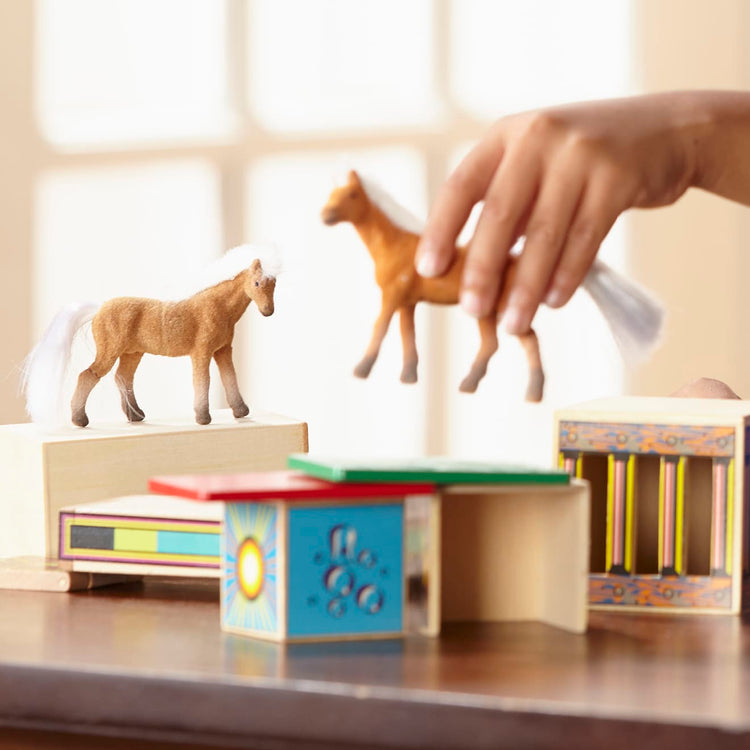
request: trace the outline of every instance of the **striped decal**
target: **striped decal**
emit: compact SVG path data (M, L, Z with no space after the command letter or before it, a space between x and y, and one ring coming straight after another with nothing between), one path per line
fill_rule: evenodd
M606 566L608 572L630 575L633 570L633 548L635 460L634 456L628 456L611 454L608 459Z
M221 523L211 521L180 521L168 519L143 519L75 514L61 514L61 559L96 560L145 564L183 565L196 567L219 568Z
M732 575L733 569L733 546L734 514L734 459L729 459L727 466L727 491L726 510L725 563L725 567L727 575Z
M711 573L725 575L731 572L731 562L728 557L728 538L731 532L732 524L727 515L732 505L730 490L733 486L733 461L724 459L713 459L712 484L711 563Z
M559 468L568 473L571 477L582 478L582 453L560 452L559 457Z
M685 457L681 457L678 463L677 470L676 502L675 517L675 570L678 575L683 575L686 571L685 523L685 475L687 460Z
M684 571L684 492L685 458L662 457L660 461L659 494L659 566L661 575L681 575Z

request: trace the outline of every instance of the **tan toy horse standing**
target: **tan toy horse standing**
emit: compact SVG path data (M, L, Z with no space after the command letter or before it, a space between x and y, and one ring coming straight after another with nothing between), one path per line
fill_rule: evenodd
M327 226L350 221L368 249L375 265L375 279L381 290L381 307L366 353L353 372L360 378L368 377L394 313L399 313L403 352L402 383L416 383L418 356L415 340L414 312L416 304L423 301L439 304L457 304L459 296L459 287L466 256L466 248L457 248L455 260L446 273L438 278L423 278L417 274L414 264L420 229L417 222L372 182L351 171L346 184L333 190L320 216ZM663 316L662 310L646 293L597 260L583 285L601 309L622 349L630 356L641 356L658 338ZM474 392L486 373L489 360L498 348L497 326L506 306L510 289L517 270L517 259L511 256L506 266L496 312L478 320L481 345L469 372L460 385L461 392ZM543 395L544 377L537 336L531 327L519 337L527 357L530 371L525 399L539 402Z
M97 354L91 365L80 373L71 403L72 423L84 428L89 422L85 406L91 390L119 359L115 380L121 396L122 409L130 422L142 421L145 416L135 398L133 382L136 369L145 353L172 357L189 356L192 360L195 420L199 425L211 422L208 399L210 360L216 361L229 404L236 419L246 416L250 412L240 393L232 357L232 343L235 325L253 300L262 314L269 317L274 311L275 276L265 273L260 260L254 258L249 266L229 279L201 291L186 299L174 302L134 297L122 297L109 300L98 307L91 305L70 306L59 313L30 357L26 378L27 408L33 421L48 421L50 410L49 393L60 391L75 332L90 319ZM227 254L247 255L249 248L241 247Z

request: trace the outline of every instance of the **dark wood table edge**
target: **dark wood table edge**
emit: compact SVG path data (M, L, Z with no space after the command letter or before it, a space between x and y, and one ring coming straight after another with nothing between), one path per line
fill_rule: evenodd
M723 727L669 720L654 722L615 716L575 714L550 707L514 706L515 701L485 696L276 679L264 681L217 681L196 674L196 678L152 676L8 664L0 666L0 726L39 732L57 732L219 747L286 748L317 750L324 748L427 748L451 750L459 748L594 748L651 750L679 744L681 750L749 747L750 726Z

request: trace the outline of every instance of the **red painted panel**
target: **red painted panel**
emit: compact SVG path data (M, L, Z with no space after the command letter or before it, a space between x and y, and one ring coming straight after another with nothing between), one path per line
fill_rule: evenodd
M292 470L228 474L184 475L161 476L150 478L149 487L151 492L204 501L236 501L241 502L279 500L299 501L327 499L349 499L393 497L418 494L433 494L437 485L430 483L334 483L310 477L300 472Z

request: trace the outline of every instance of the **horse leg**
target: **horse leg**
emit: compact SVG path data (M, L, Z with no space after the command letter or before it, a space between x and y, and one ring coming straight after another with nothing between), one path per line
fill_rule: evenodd
M371 339L365 354L354 370L354 376L361 378L367 378L378 355L380 347L389 327L390 321L395 310L394 306L387 304L384 299L380 313L375 323Z
M211 420L208 397L210 377L209 369L211 356L202 353L191 355L193 371L194 403L195 418L197 423L203 425L209 424Z
M86 427L89 422L85 409L87 400L91 391L104 375L108 374L118 357L110 355L99 355L98 351L94 362L85 370L79 374L76 388L71 401L71 416L73 424L80 427Z
M141 421L145 418L145 414L139 406L135 398L133 385L135 372L142 358L143 352L124 354L120 356L119 365L115 375L115 381L120 392L121 396L121 403L123 411L130 422L137 422Z
M231 345L227 345L214 353L214 358L218 367L228 403L232 409L235 418L241 418L249 415L249 408L244 401L240 393L235 370L232 359L232 349Z
M518 337L523 347L526 354L529 366L529 380L525 397L527 401L534 402L542 401L545 378L541 360L538 339L534 330L530 328L528 332Z
M413 383L417 382L417 375L418 355L416 347L414 317L415 305L400 307L400 328L402 341L403 357L403 366L400 380L404 383Z
M497 316L495 312L478 320L480 336L480 347L469 373L461 383L459 390L466 393L472 393L476 391L479 382L486 373L489 360L498 349L497 326Z

